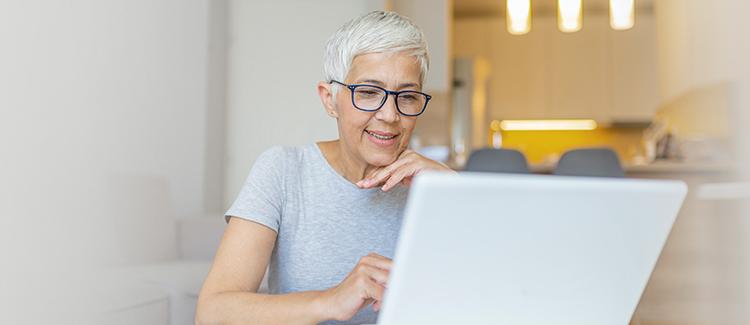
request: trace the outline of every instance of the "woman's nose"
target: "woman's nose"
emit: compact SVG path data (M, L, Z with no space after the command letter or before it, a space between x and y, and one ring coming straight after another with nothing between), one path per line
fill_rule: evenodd
M376 113L375 117L380 120L387 122L394 122L399 120L399 114L396 105L396 96L392 95L388 95L384 104Z

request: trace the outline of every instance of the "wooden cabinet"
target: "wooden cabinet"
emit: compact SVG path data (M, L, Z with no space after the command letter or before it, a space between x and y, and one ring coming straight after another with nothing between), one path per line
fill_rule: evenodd
M489 114L493 119L501 116L505 119L532 118L543 118L549 100L546 84L549 75L547 71L548 65L545 61L549 45L546 40L547 36L544 32L546 21L534 21L534 29L526 35L518 36L509 34L506 30L505 22L500 20L494 20L490 26L491 32L491 38L486 41L490 48L489 59L492 70L490 75L489 98L488 102Z
M636 23L633 29L625 31L619 31L609 30L608 41L608 63L611 86L611 102L610 117L615 120L625 121L651 119L656 111L660 102L659 91L656 39L654 17L650 15L638 15L636 19Z
M506 30L504 18L474 18L456 20L454 35L454 52L457 57L486 57L492 66L488 96L489 118L495 119L590 118L603 122L622 121L645 121L651 119L658 103L657 76L653 17L649 15L639 15L635 28L628 31L614 31L609 26L608 15L586 15L583 29L575 33L562 33L557 28L556 17L550 16L533 17L531 33L518 36L509 34Z
M453 53L456 58L470 58L480 56L489 58L491 51L492 38L491 33L493 29L500 23L495 19L473 18L475 19L465 19L457 20L454 25L453 38Z
M564 33L557 30L555 19L547 19L553 22L551 28L545 28L549 49L546 53L544 62L547 67L548 75L546 86L549 99L545 111L545 117L550 118L583 118L606 119L609 108L608 102L610 90L607 86L608 77L606 72L607 58L607 31L609 27L607 18L603 16L586 16L582 30L574 33Z

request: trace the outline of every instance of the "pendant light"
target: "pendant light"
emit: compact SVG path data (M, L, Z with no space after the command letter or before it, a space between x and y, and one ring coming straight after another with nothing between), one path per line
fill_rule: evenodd
M614 30L625 30L629 29L633 27L635 18L634 16L635 12L634 7L634 0L610 0L609 3L610 25Z
M558 0L558 27L560 31L568 33L577 32L582 28L583 20L582 0Z
M506 15L507 29L510 34L517 35L522 35L528 33L531 27L531 0L507 0L506 7Z

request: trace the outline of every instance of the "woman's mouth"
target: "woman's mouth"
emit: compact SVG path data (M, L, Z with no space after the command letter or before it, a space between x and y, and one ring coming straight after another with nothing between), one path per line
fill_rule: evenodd
M391 145L395 143L395 139L400 135L392 133L370 130L366 130L363 131L367 134L369 139L374 143L380 146L386 147Z

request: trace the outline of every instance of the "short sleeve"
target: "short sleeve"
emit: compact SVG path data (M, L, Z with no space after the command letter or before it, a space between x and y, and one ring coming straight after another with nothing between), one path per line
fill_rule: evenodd
M264 151L256 160L239 194L225 216L227 223L232 216L258 223L278 232L280 224L283 204L285 196L283 179L285 162L284 148L276 146Z

